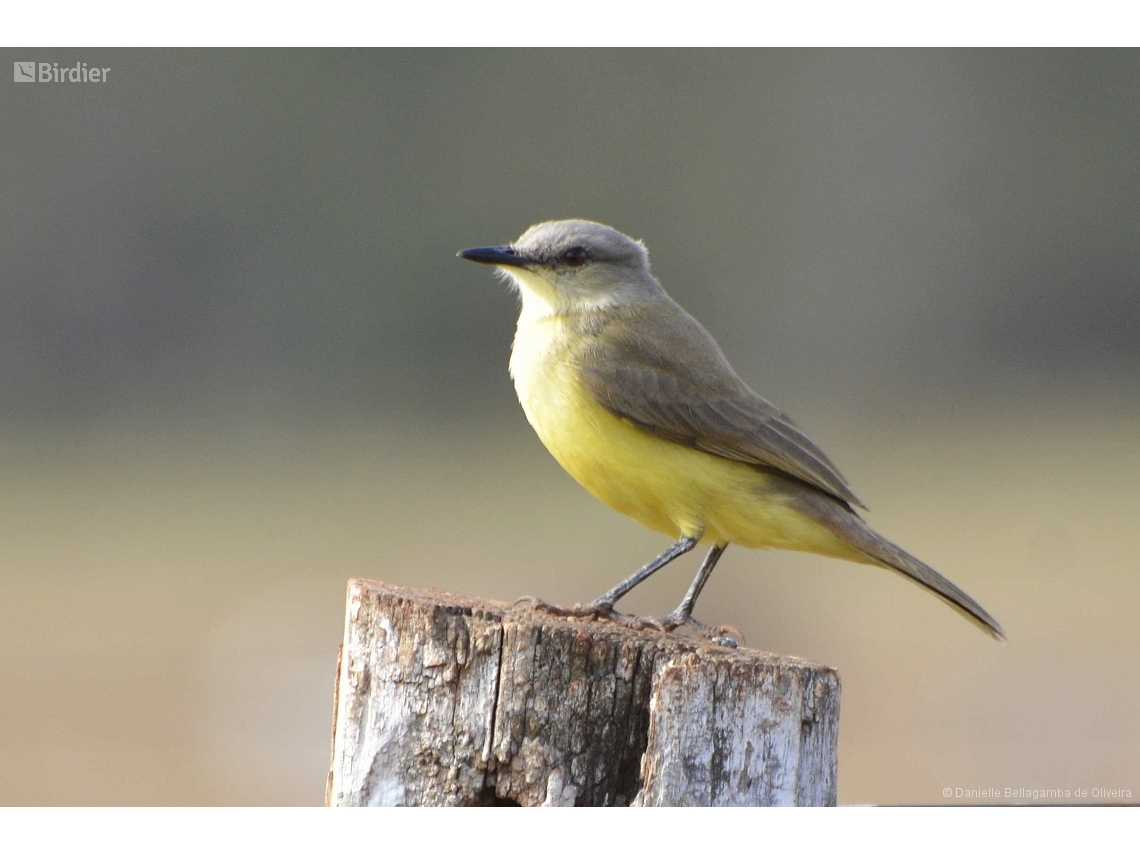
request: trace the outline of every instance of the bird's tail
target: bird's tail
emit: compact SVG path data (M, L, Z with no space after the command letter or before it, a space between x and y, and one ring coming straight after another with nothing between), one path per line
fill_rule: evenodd
M857 514L830 497L819 495L801 505L817 520L824 523L841 542L859 553L860 560L895 571L933 593L973 622L980 628L998 640L1005 640L1005 634L1001 626L980 604L952 582L926 564L875 532Z

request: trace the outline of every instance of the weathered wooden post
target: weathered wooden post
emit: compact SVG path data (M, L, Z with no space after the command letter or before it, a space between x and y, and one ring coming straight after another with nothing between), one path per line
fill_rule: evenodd
M723 647L702 640L626 629L606 621L573 620L494 602L358 579L349 583L345 636L338 665L332 759L326 795L328 805L835 805L840 683L837 671L802 659Z

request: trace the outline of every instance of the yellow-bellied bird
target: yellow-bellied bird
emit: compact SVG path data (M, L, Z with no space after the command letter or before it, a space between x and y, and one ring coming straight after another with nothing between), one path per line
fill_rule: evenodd
M893 569L931 591L993 636L1004 637L1000 624L977 602L938 572L873 531L855 511L863 506L829 457L783 413L749 388L735 372L710 334L669 296L651 274L645 245L602 224L566 219L534 225L511 245L462 250L459 257L497 266L521 293L521 308L509 368L526 417L550 453L585 488L604 503L677 541L668 550L588 605L554 610L563 614L613 616L616 600L660 568L704 541L712 545L685 597L671 614L651 622L669 630L692 622L693 605L727 544L805 551Z

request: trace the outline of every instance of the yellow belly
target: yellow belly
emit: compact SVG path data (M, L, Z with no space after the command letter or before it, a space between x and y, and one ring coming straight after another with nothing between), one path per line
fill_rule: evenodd
M548 358L527 368L518 364L518 352L511 363L520 400L528 419L545 446L571 476L601 501L650 528L673 537L690 536L717 543L734 543L753 548L783 548L851 558L851 550L839 542L829 531L796 509L788 493L773 488L771 477L752 467L655 437L606 411L578 382L573 361Z

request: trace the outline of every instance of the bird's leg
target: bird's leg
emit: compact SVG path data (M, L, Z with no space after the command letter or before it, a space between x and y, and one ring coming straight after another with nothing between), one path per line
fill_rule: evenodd
M731 626L722 626L710 627L693 618L692 614L696 601L703 589L720 557L727 548L727 544L718 544L709 551L685 596L676 609L668 615L657 618L630 618L629 623L636 628L653 628L666 632L685 627L721 646L736 648L745 642L743 634L739 629Z
M693 620L692 615L695 603L719 559L728 546L717 544L711 548L701 565L696 576L678 607L670 614L654 620L653 623L666 631L672 630L684 625L692 624L703 631L704 627Z
M550 605L531 597L520 598L517 602L526 602L535 608L558 615L584 617L615 616L614 604L636 586L660 569L678 557L692 550L698 542L699 538L685 536L636 572L590 603L566 608Z
M682 537L675 544L648 563L635 573L595 600L590 606L596 611L612 611L614 604L631 590L650 576L675 559L692 550L697 544L699 539L694 537Z

